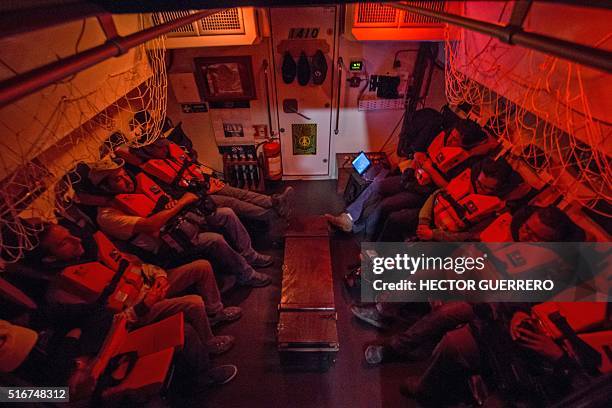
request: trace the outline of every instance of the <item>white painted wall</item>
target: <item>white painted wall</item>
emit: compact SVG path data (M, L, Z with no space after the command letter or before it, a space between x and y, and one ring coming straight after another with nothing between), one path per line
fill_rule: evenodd
M61 140L101 111L144 81L151 73L145 54L133 48L123 56L106 60L67 79L63 83L53 85L0 109L0 134L2 138L0 153L0 179L9 174L26 159L32 159ZM79 21L1 39L2 59L5 64L0 65L0 80L14 76L12 70L23 73L56 60L104 43L105 37L96 19L90 17L84 24ZM139 15L122 15L113 17L120 35L126 35L139 30Z
M266 58L271 65L269 38L265 38L257 44L249 46L215 47L168 50L171 54L172 64L169 70L169 74L176 73L195 72L194 58L210 56L240 56L249 55L252 59L254 77L256 85L257 100L250 101L252 124L268 124L267 110L265 95L265 82L263 70L263 62ZM180 104L176 100L170 85L169 88L167 113L174 123L182 122L184 131L194 142L194 148L198 151L200 160L221 171L223 169L221 156L218 152L217 146L212 126L211 112L203 113L192 113L186 114L182 112ZM277 122L273 107L273 124ZM270 66L270 75L273 75L273 70ZM274 103L274 98L271 94L271 103ZM245 129L245 131L253 132L253 129ZM269 88L272 92L272 83Z
M350 74L346 71L343 75L343 85L341 97L340 130L338 135L331 134L330 177L335 177L335 153L378 150L382 145L402 116L403 111L373 111L363 112L357 110L357 98L360 88L349 88L346 79ZM268 124L263 73L261 69L263 58L272 62L269 38L263 38L260 43L250 46L221 47L178 49L172 51L172 66L169 72L194 72L193 58L205 56L228 56L251 55L253 59L253 67L257 88L257 100L251 101L251 116L254 123ZM419 43L413 42L359 42L347 40L341 37L339 41L339 51L347 66L351 59L363 59L366 63L367 73L409 76L412 70L416 53L400 53L401 68L397 70L393 69L393 59L396 52L403 49L418 49ZM217 168L222 170L222 160L218 152L212 129L210 113L197 113L183 114L170 88L168 103L168 114L175 123L181 121L186 132L193 140L202 160ZM432 82L429 96L426 105L438 109L445 103L443 72L436 70ZM273 107L273 125L276 131L275 107ZM335 107L335 101L329 101ZM330 65L329 70L336 68ZM274 96L270 100L274 104Z
M353 152L362 150L367 151L376 151L381 148L403 115L403 110L358 111L358 98L363 82L360 88L352 88L344 81L344 88L341 96L340 131L338 135L332 137L333 147L337 153ZM349 41L341 37L340 44L340 53L347 67L351 59L363 59L368 74L399 75L406 78L400 85L400 93L404 93L406 81L411 74L416 56L416 52L403 52L398 55L402 67L393 69L393 60L396 52L403 50L418 50L419 42L381 42L377 41L365 42ZM445 104L444 91L444 75L440 70L436 70L432 79L429 96L426 101L427 106L439 109ZM391 146L395 145L393 141L389 142ZM390 149L388 144L385 150ZM348 77L345 72L344 78Z

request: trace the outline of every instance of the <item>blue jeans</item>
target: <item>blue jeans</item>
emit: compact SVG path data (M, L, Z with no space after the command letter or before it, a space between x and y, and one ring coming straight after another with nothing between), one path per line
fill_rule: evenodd
M237 276L238 282L242 283L250 279L254 271L250 264L254 261L258 254L252 247L250 237L246 229L232 209L221 207L216 210L214 214L208 216L206 220L211 229L218 232L202 232L192 242L194 246L192 253L205 258L215 266Z
M439 401L444 400L448 395L440 391L441 384L454 389L461 384L466 385L467 376L479 370L480 366L480 350L469 326L463 326L444 335L434 350L428 362L428 366L420 379L419 387L421 394Z
M366 205L370 205L378 200L381 194L385 193L390 188L394 188L396 184L401 189L401 186L399 182L399 176L397 176L398 179L396 183L395 177L386 178L390 170L383 169L378 172L369 186L358 195L360 196L346 208L346 212L350 214L354 222L358 221Z
M420 319L407 330L399 334L392 337L390 343L391 348L399 355L409 356L417 349L424 346L437 344L443 338L445 334L461 325L468 323L474 319L475 315L471 304L464 302L448 302L435 309Z
M256 220L269 221L272 219L274 213L272 197L270 196L247 190L233 187L225 185L222 189L210 195L211 200L219 207L228 207L235 211L238 216Z

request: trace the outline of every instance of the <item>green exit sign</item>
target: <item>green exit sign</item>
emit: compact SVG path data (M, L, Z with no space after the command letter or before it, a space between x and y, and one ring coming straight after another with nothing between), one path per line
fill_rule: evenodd
M349 70L352 71L362 71L363 69L363 61L351 61L349 66Z

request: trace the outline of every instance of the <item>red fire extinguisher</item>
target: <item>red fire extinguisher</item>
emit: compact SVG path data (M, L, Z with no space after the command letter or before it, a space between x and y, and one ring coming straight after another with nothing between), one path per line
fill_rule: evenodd
M281 154L281 148L280 143L274 140L271 140L263 144L264 163L264 167L266 179L271 180L280 180L282 177Z

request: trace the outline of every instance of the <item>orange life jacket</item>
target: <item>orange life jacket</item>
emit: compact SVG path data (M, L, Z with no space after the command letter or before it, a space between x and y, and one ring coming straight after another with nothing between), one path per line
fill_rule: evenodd
M117 194L112 201L112 206L128 214L143 217L148 217L155 209L159 200L167 194L152 180L145 173L140 173L135 176L136 187L134 193Z
M89 303L95 302L114 279L118 279L114 290L107 300L107 305L110 310L117 312L132 304L139 295L143 285L143 280L140 265L129 265L122 271L121 262L124 258L122 254L102 232L96 232L93 236L98 248L97 261L68 266L60 274L61 286L67 291ZM118 272L122 272L121 276L116 276Z
M602 359L601 363L599 367L599 371L604 374L611 373L612 371L612 330L605 330L592 333L579 334L578 337L589 345L601 355Z
M562 336L561 332L557 329L556 325L550 321L549 315L555 312L558 312L567 319L569 325L578 333L584 333L598 330L604 328L609 319L608 314L608 304L605 302L545 302L532 307L532 313L540 322L546 332L556 339Z
M498 217L488 226L481 232L480 237L480 241L485 242L513 242L514 240L512 233L511 226L512 220L512 216L509 212L505 212Z
M445 190L438 194L434 203L434 219L437 226L449 231L454 232L463 231L468 225L479 222L487 216L505 207L505 202L498 197L490 195L479 194L475 193L471 178L471 169L467 169L450 181Z
M489 138L481 143L467 150L462 147L455 147L445 146L445 131L441 131L434 139L431 143L427 151L429 157L433 163L442 173L446 174L459 164L472 157L486 154L497 146L497 142L491 138Z
M492 256L499 262L503 263L504 274L513 279L554 279L558 285L561 282L565 282L573 272L566 267L567 263L556 251L548 247L535 244L532 245L524 243L510 243L492 246Z
M191 180L202 181L206 181L206 177L202 172L199 166L191 160L182 148L174 143L168 143L168 157L164 159L145 159L125 145L119 146L115 151L117 155L128 163L137 166L149 175L169 185L176 185L183 188L188 186ZM210 182L211 186L208 192L213 193L223 187L223 183L217 179L211 178ZM181 177L177 179L180 171Z
M564 317L571 328L577 333L579 338L590 346L601 355L601 363L598 368L603 374L612 372L612 331L609 326L608 302L546 302L532 307L532 315L539 323L544 332L554 339L559 340L564 336L550 319L551 314L557 312Z
M147 325L128 332L125 318L116 318L91 368L91 375L95 381L98 381L113 358L124 353L136 352L138 357L131 369L122 381L103 390L101 395L106 405L120 405L126 397L136 401L147 401L152 396L159 393L167 385L168 375L171 370L174 352L183 348L184 344L184 322L182 313L177 313L158 322ZM117 370L122 370L121 364Z

